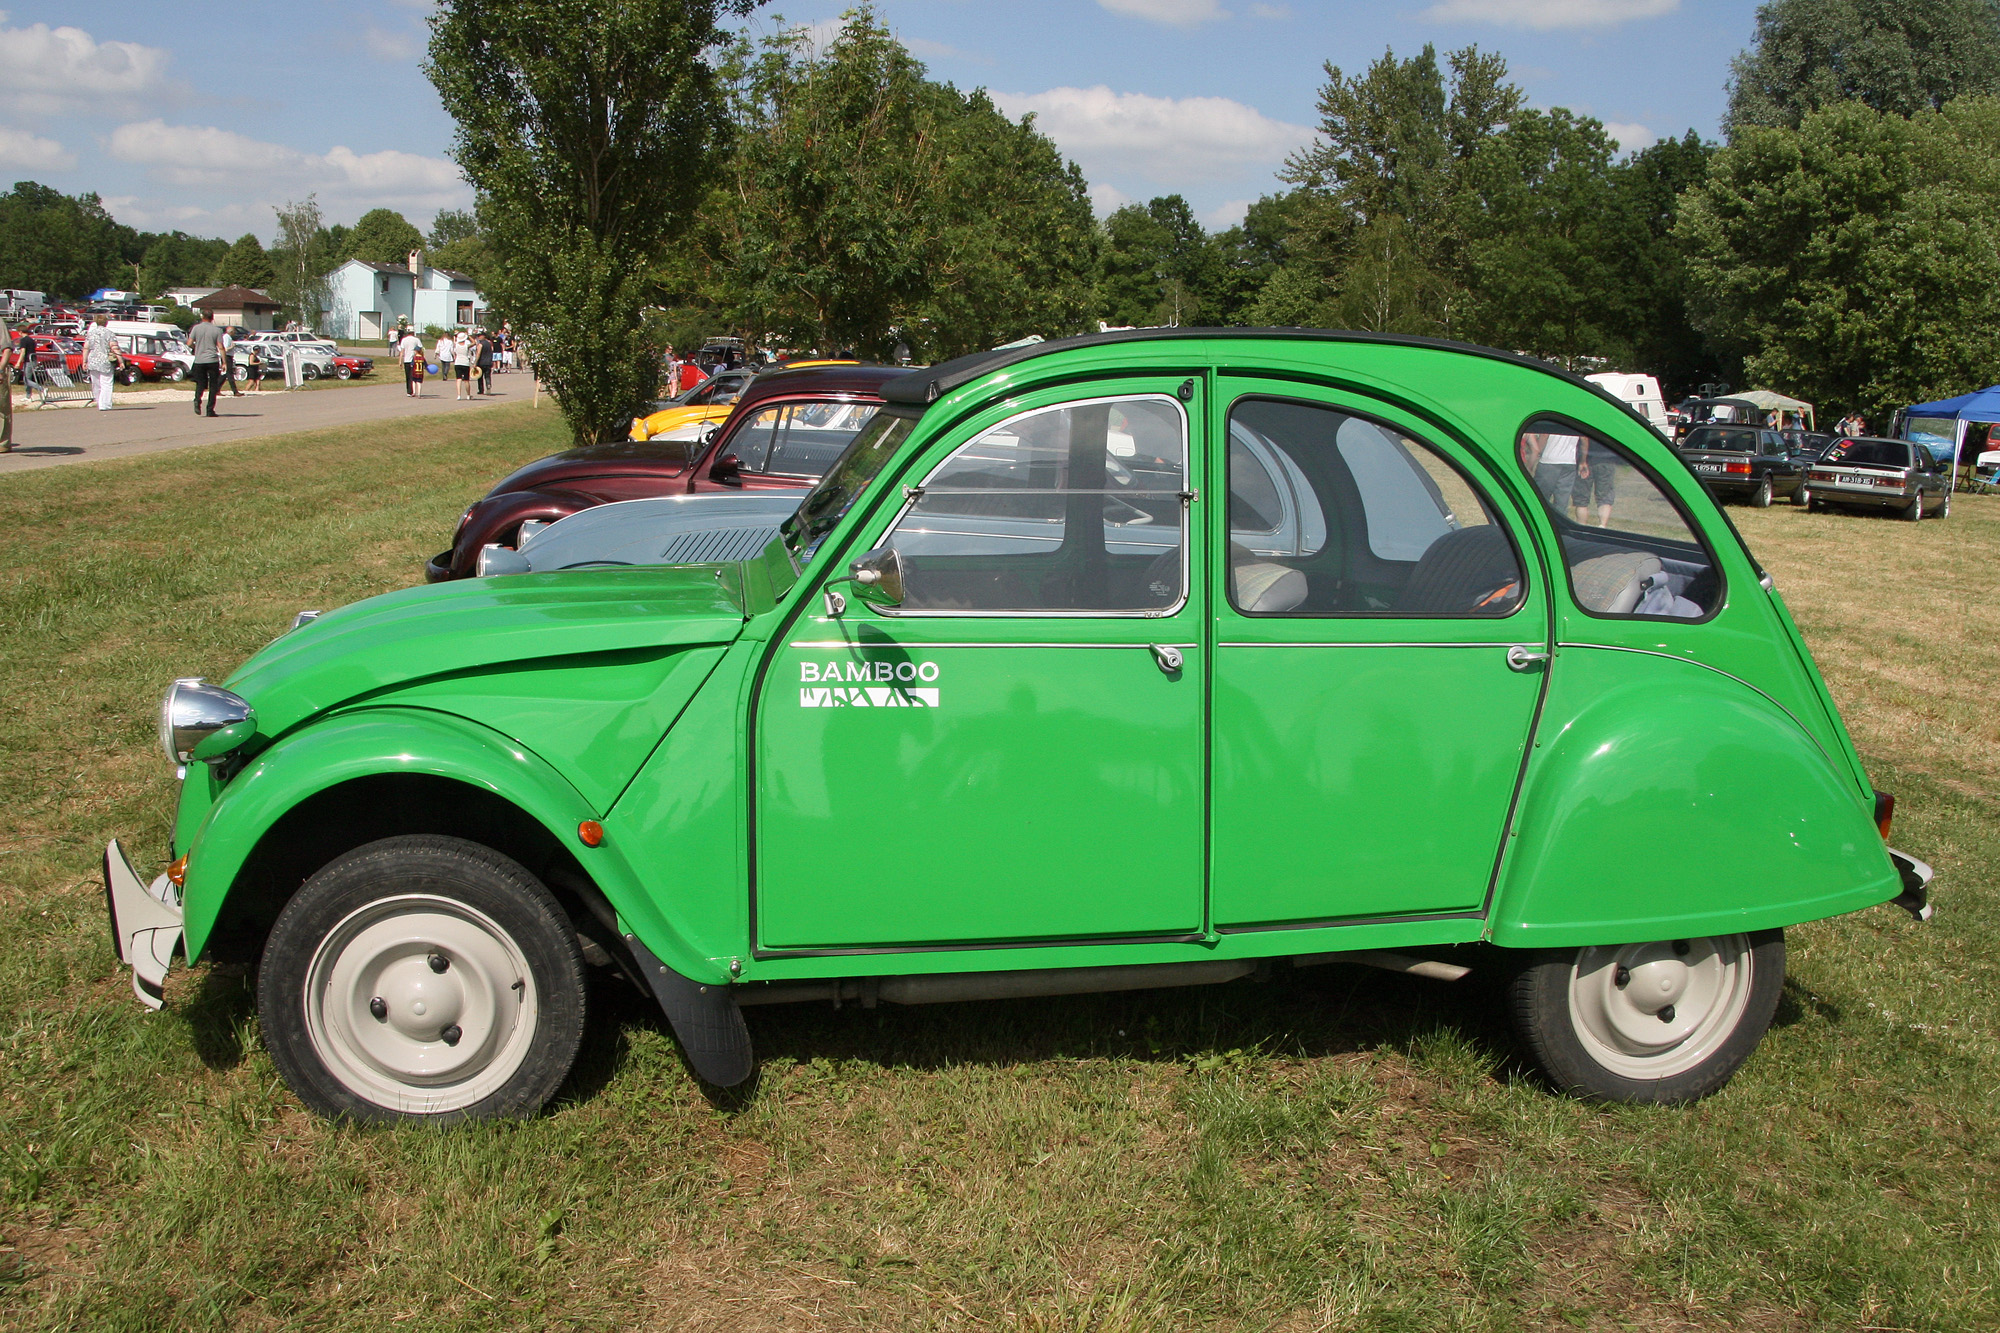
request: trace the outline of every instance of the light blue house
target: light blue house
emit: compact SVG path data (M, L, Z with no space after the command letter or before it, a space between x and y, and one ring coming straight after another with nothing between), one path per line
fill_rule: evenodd
M486 299L467 274L426 265L421 251L413 251L406 265L383 264L351 258L327 277L331 301L324 331L336 337L354 339L380 338L403 322L420 331L428 326L469 327L486 320Z

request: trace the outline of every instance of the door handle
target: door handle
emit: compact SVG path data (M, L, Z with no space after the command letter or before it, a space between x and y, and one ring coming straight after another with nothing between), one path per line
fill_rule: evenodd
M1184 662L1183 655L1179 649L1170 645L1156 645L1148 645L1158 667L1164 674L1171 675L1181 672Z
M1509 668L1519 673L1541 669L1550 661L1549 652L1523 645L1515 645L1508 648L1506 654L1506 661Z

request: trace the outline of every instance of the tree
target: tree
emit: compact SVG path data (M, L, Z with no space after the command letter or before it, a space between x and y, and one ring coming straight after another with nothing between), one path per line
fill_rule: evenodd
M1614 323L1631 365L1655 373L1672 394L1711 381L1741 382L1741 362L1712 346L1691 321L1688 310L1686 264L1673 234L1683 196L1706 180L1714 148L1690 129L1680 140L1667 139L1637 153L1610 171L1614 284L1622 306Z
M475 214L467 210L443 209L435 215L431 231L426 239L426 244L431 247L441 247L469 239L477 235L479 229Z
M204 284L229 250L229 243L218 239L198 238L176 231L154 238L142 255L138 288L147 299L156 299L169 287Z
M579 445L622 436L631 418L658 390L657 358L641 327L651 268L665 241L686 226L709 181L725 132L721 91L711 59L724 42L719 16L748 14L756 0L542 0L534 4L492 6L481 0L442 0L425 68L456 127L454 158L484 200L483 229L495 255L489 290L497 308L519 326Z
M136 241L136 234L114 222L95 193L71 196L34 182L17 182L11 191L0 196L0 286L36 290L67 297L80 297L101 286L122 284L131 274L122 270L127 240Z
M319 329L335 303L328 275L335 266L315 196L310 193L304 202L290 202L275 209L279 226L279 239L271 254L275 274L270 294L283 305L288 318L295 319L310 329Z
M255 235L246 233L230 246L209 276L209 283L218 287L237 285L263 291L273 283L275 274L268 255Z
M1848 101L1806 114L1796 129L1746 126L1714 157L1706 180L1685 195L1674 233L1687 252L1690 303L1696 325L1721 345L1742 354L1749 379L1814 401L1824 416L1855 408L1878 420L1900 406L1961 392L1988 381L2000 351L2000 334L1990 318L1990 294L2000 283L2000 100L1966 97L1907 119Z
M730 308L742 327L790 345L884 357L902 340L919 357L949 356L1033 333L1050 337L1087 327L1094 310L1095 231L1083 178L1028 121L1008 121L982 90L967 94L926 79L924 69L864 7L849 12L841 30L822 51L798 28L735 49L729 62L742 138L723 187L711 199L702 272L681 266L677 296L703 298Z
M1755 45L1733 61L1725 128L1732 140L1741 129L1754 125L1796 127L1808 112L1847 100L1903 116L1940 108L1959 95L2000 93L2000 4L1994 0L1770 0L1758 9Z
M376 208L364 214L347 235L345 248L339 259L357 258L366 262L405 265L411 252L424 249L424 236L398 212L387 208Z
M1145 205L1131 204L1119 208L1106 220L1101 289L1105 321L1115 325L1180 326L1218 321L1223 272L1219 253L1182 196L1177 194L1155 198Z
M1262 292L1286 259L1298 196L1292 192L1265 196L1250 205L1243 222L1212 237L1217 268L1212 313L1203 316L1220 325L1239 325L1255 322L1255 308Z

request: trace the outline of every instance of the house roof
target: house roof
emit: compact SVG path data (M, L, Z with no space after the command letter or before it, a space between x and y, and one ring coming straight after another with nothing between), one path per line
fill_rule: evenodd
M354 258L346 262L356 264L379 273L409 277L415 277L406 264L381 263Z
M475 280L470 275L457 271L433 266L435 272L441 273L453 280L471 283Z
M265 309L274 311L282 308L282 304L254 290L237 285L230 285L195 300L192 304L196 309L235 310Z

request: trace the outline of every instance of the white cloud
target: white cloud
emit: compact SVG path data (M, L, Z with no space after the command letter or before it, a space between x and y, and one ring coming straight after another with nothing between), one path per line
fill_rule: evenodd
M204 218L217 225L267 232L273 225L271 205L315 192L330 221L348 221L373 207L391 207L412 217L432 215L438 208L469 206L472 192L450 161L394 150L360 153L339 144L320 154L267 142L213 126L174 126L155 119L118 126L105 144L112 158L144 167L152 181L179 191L200 191L201 203L164 205L135 200L130 218L119 213L121 220L154 227L164 221L187 227Z
M1293 15L1289 6L1263 3L1255 3L1250 6L1251 14L1258 18L1270 20L1281 20L1288 19Z
M1268 174L1285 155L1311 139L1311 129L1271 119L1244 103L1218 97L1162 98L1136 93L1119 93L1100 85L1090 88L1060 87L1036 94L994 93L995 102L1010 116L1036 115L1036 127L1046 134L1093 179L1115 176L1136 177L1171 189Z
M1649 147L1661 137L1642 125L1632 123L1604 122L1604 129L1607 136L1623 151L1636 151Z
M1110 184L1100 182L1091 185L1089 191L1094 211L1101 217L1106 216L1129 203L1136 202L1134 198Z
M24 28L0 28L0 105L24 114L52 115L111 104L126 106L164 91L168 51L125 41L98 42L81 29L37 24ZM9 16L0 10L0 24Z
M67 170L76 164L76 156L60 143L16 128L0 126L0 167L39 172Z
M419 52L420 46L415 37L407 33L396 33L369 23L361 31L361 42L364 49L372 56L383 61L399 63L413 59Z
M1571 28L1601 28L1663 15L1678 10L1680 0L1442 0L1424 11L1423 17L1437 23L1487 23L1543 30Z
M1198 219L1209 232L1219 232L1240 224L1246 216L1248 209L1253 201L1249 199L1238 199L1226 202L1207 212L1198 214Z
M1221 8L1217 0L1097 0L1100 6L1109 11L1176 26L1191 26L1230 17L1230 12Z
M919 37L899 37L905 47L914 55L926 60L950 59L975 60L981 59L947 44Z

